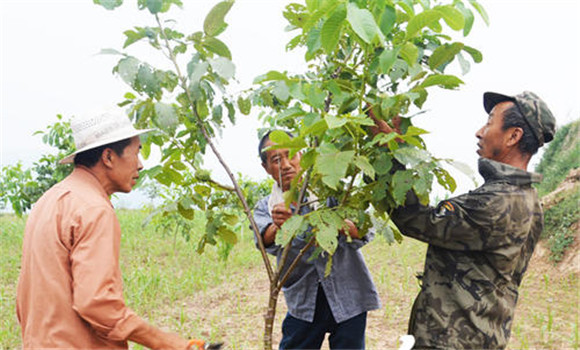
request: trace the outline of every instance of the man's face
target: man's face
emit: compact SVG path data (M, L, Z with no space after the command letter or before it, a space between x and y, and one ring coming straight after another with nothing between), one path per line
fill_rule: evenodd
M300 171L300 154L296 154L293 158L289 159L289 151L286 149L274 149L266 151L266 163L262 163L262 165L268 174L276 181L283 191L287 191L290 187L292 181ZM263 147L266 148L273 145L272 141L268 140Z
M485 125L476 132L476 137L479 139L477 152L480 157L497 161L501 161L506 151L506 146L510 136L510 130L503 130L503 120L504 112L513 105L513 102L507 101L497 104L492 110Z
M140 138L137 136L131 138L131 143L124 149L123 153L119 157L115 152L111 152L111 162L112 166L109 172L109 179L112 184L112 188L113 192L122 192L126 193L130 192L135 185L139 176L139 172L143 167L139 156L141 145Z

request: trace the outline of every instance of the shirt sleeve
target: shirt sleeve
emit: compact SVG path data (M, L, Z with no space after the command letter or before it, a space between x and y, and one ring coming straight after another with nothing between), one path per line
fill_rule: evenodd
M266 230L273 222L271 214L268 210L268 196L258 202L254 210L254 220L258 228L259 232L263 237ZM267 253L274 255L276 255L280 249L280 247L274 243L269 246L265 247ZM257 248L258 246L257 237L253 237Z
M494 234L494 226L501 225L501 211L494 209L504 207L504 197L495 193L483 190L475 191L441 202L435 207L421 205L414 192L409 191L405 205L394 210L392 217L402 234L436 246L452 250L473 251L495 250L509 243L507 236Z
M73 296L73 308L96 332L101 337L116 341L125 341L133 331L144 328L149 325L124 304L122 278L119 264L120 238L121 232L119 223L113 209L109 207L98 207L84 210L79 213L76 224L73 230L74 243L70 253Z

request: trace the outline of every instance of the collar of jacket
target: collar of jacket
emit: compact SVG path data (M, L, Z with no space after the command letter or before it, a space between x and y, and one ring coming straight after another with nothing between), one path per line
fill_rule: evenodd
M496 181L502 181L521 186L522 185L529 185L533 183L539 183L542 179L542 175L535 173L525 171L507 164L484 158L479 158L478 163L479 172L482 176L486 183Z

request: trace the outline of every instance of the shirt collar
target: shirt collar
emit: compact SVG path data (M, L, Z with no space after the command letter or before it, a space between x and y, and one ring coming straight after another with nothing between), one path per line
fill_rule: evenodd
M528 172L513 166L485 158L480 158L478 161L479 172L486 182L501 181L516 185L529 185L533 183L539 183L542 179L542 175L536 173Z

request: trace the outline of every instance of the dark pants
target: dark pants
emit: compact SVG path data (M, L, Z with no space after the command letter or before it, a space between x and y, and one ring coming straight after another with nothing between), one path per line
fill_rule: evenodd
M282 331L283 335L280 344L280 350L297 349L320 349L326 333L330 333L329 340L330 349L354 349L361 350L365 349L365 344L366 312L360 314L352 318L340 323L336 323L329 306L325 295L321 287L318 288L314 319L312 323L300 320L292 316L288 313L282 324Z

